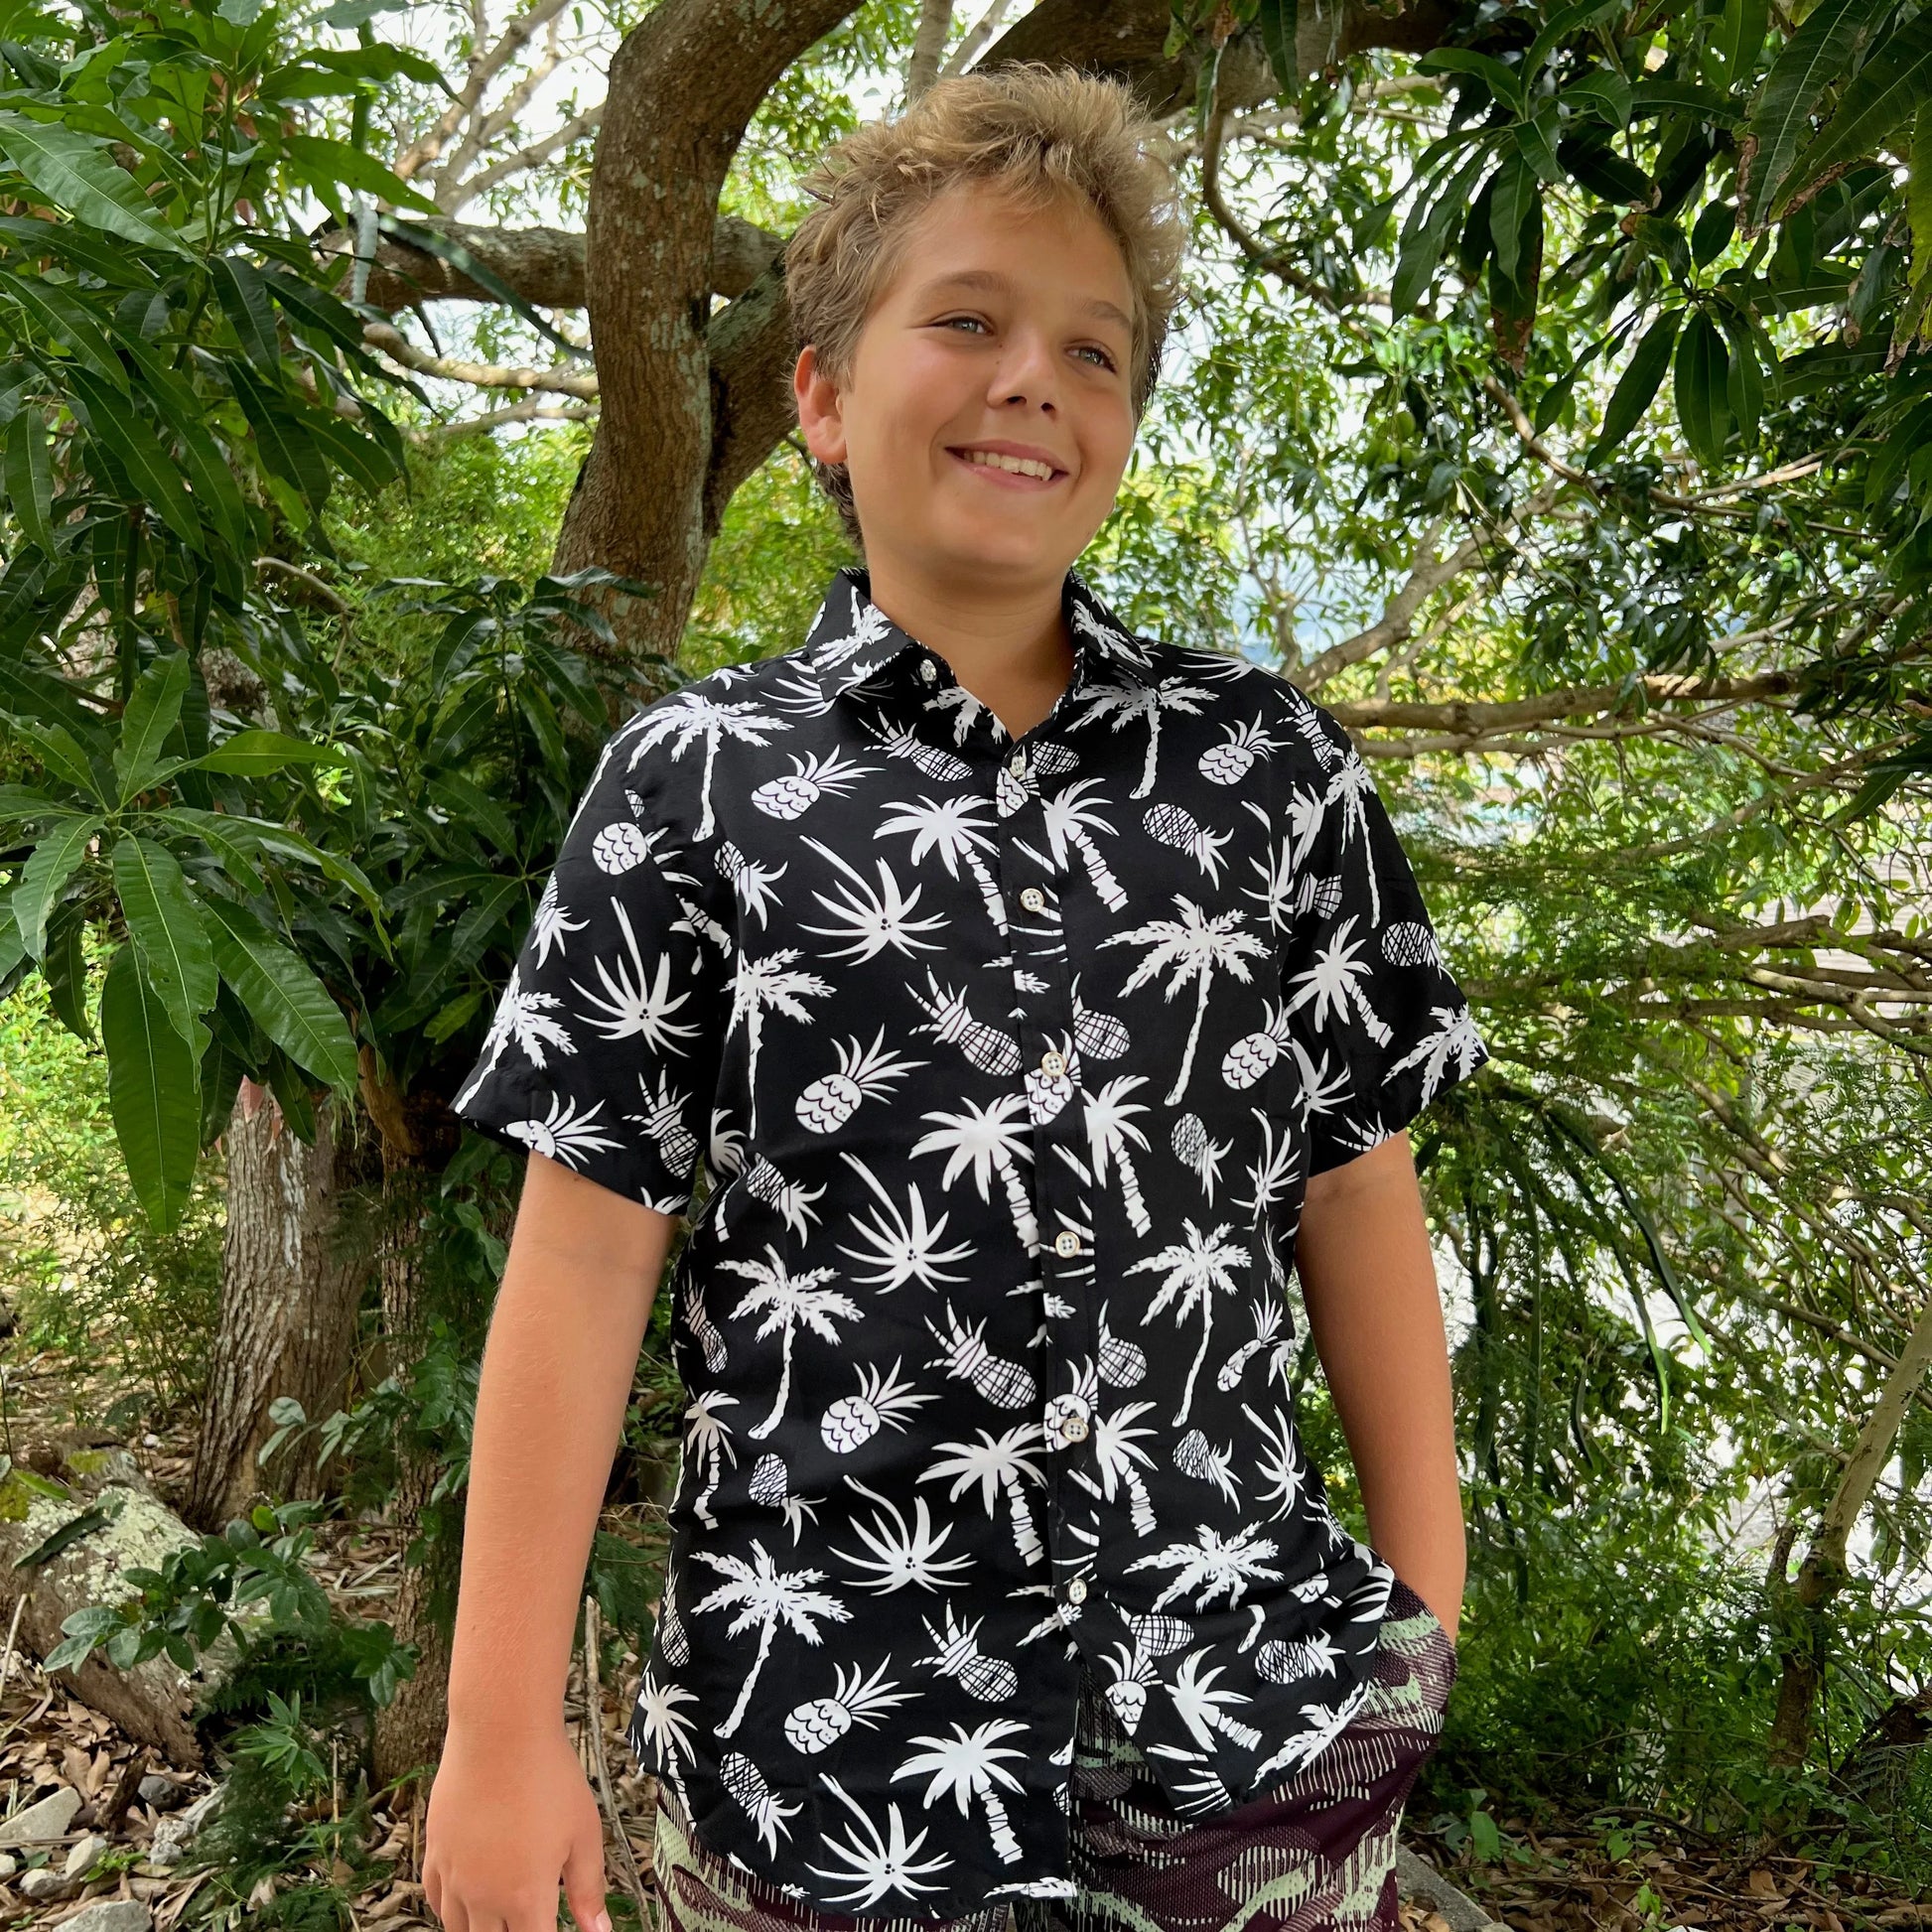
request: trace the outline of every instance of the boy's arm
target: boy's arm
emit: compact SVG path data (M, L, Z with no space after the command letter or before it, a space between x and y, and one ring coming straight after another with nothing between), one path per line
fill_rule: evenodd
M1457 1631L1467 1565L1454 1443L1451 1377L1435 1264L1407 1131L1397 1131L1357 1158L1310 1177L1297 1243L1297 1265L1311 1332L1360 1482L1371 1543L1436 1614L1453 1639Z
M601 1811L563 1725L564 1695L579 1597L649 1312L677 1221L532 1151L483 1358L474 1434L444 1744L430 1793L422 1872L426 1901L446 1927L540 1932L556 1925L559 1880L578 1926L609 1932Z

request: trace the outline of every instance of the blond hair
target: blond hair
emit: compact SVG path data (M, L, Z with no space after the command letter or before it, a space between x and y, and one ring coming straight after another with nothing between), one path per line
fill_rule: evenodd
M816 345L816 366L841 387L850 381L864 325L897 271L911 227L939 193L963 181L985 182L1029 214L1083 201L1120 246L1133 293L1132 407L1137 427L1156 385L1165 340L1179 296L1186 227L1171 167L1150 145L1159 132L1125 82L1035 60L941 78L896 120L865 123L829 148L799 186L816 202L786 245L783 268L797 346ZM813 461L814 474L856 546L864 548L846 466Z

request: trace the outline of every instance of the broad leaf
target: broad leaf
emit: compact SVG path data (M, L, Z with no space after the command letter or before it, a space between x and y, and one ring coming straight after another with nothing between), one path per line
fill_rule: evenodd
M157 217L135 180L112 160L105 142L89 138L61 123L37 121L17 112L0 111L0 148L32 188L51 205L92 226L106 230L132 242L187 254L185 243Z
M1587 460L1593 466L1629 436L1648 409L1668 369L1683 312L1675 309L1661 316L1641 339L1610 398L1599 435Z
M208 901L211 939L219 972L269 1037L303 1068L342 1091L353 1089L358 1077L357 1047L341 1009L301 959L274 939L246 909L218 898Z
M26 951L38 960L46 957L48 919L68 883L86 856L86 846L100 832L105 821L99 816L66 817L44 835L24 867L10 897L14 923Z
M121 738L113 753L114 767L122 782L121 805L149 784L149 775L162 762L164 743L176 727L193 672L189 652L180 649L148 666L136 681L121 720Z
M113 879L128 929L146 980L161 1000L176 1031L187 1040L200 1032L199 1017L212 1007L218 992L214 961L204 913L178 862L166 848L135 834L118 838L112 852Z
M1877 145L1910 120L1932 93L1932 16L1921 14L1874 52L1845 90L1834 117L1791 172L1777 196L1774 213L1841 165L1875 152Z
M207 1031L198 1027L199 1042L187 1041L173 1027L163 1002L143 978L133 945L124 945L115 952L104 977L100 1001L100 1029L108 1063L108 1097L116 1134L134 1190L153 1226L165 1233L175 1226L188 1197L200 1152L200 1062L207 1042Z

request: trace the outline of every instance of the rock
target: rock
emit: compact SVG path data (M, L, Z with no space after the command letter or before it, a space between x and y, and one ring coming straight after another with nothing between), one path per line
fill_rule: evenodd
M186 1788L179 1780L161 1773L150 1773L142 1777L137 1788L137 1794L141 1801L162 1812L172 1811L182 1804L186 1795Z
M1509 1928L1447 1879L1432 1863L1398 1841L1396 1856L1396 1876L1401 1897L1418 1898L1430 1904L1448 1922L1451 1932L1509 1932Z
M19 1845L30 1841L60 1838L66 1834L82 1802L81 1794L71 1787L63 1787L0 1823L0 1846Z
M174 1866L185 1858L195 1836L208 1820L224 1795L225 1787L216 1785L178 1815L164 1820L158 1828L146 1859L148 1864L161 1867Z
M69 1849L63 1868L66 1876L81 1880L110 1849L110 1841L98 1835L89 1835L79 1840Z
M116 1900L102 1901L89 1906L62 1921L63 1932L151 1932L152 1914L147 1904L139 1900Z
M0 1853L0 1879L11 1878L18 1869L18 1861L9 1853Z
M16 1887L22 1896L34 1902L51 1902L69 1897L79 1889L78 1883L61 1871L49 1866L31 1868L19 1877Z

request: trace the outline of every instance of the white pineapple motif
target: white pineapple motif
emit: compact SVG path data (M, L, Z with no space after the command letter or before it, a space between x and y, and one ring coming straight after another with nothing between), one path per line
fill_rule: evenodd
M783 1727L788 1741L803 1754L817 1754L841 1739L856 1722L876 1729L876 1715L914 1697L916 1693L896 1690L884 1677L891 1660L889 1655L866 1680L856 1665L849 1675L844 1665L836 1666L837 1686L834 1695L800 1702L786 1715Z
M1192 1428L1174 1445L1173 1461L1184 1473L1210 1482L1231 1501L1238 1501L1238 1484L1233 1474L1233 1443L1221 1449L1213 1449L1200 1429Z
M601 871L614 876L627 872L649 858L649 845L635 824L623 821L617 821L600 829L593 841L592 852L594 861Z
M917 1664L931 1664L944 1676L957 1678L969 1695L982 1702L1001 1703L1010 1701L1018 1692L1018 1678L1013 1666L1004 1660L982 1656L976 1635L984 1619L978 1617L962 1632L955 1618L951 1604L944 1606L944 1634L935 1631L929 1618L921 1618L928 1636L934 1647L933 1653L916 1659Z
M912 1382L900 1379L901 1358L897 1358L891 1370L883 1374L870 1364L858 1364L861 1392L842 1396L828 1406L819 1429L826 1448L836 1453L850 1453L871 1440L885 1424L902 1432L901 1416L910 1414L918 1405L938 1400L936 1393L914 1394Z
M884 1046L884 1026L869 1048L856 1035L848 1042L834 1045L840 1063L837 1071L819 1076L806 1085L795 1106L799 1123L814 1132L829 1134L844 1126L867 1096L886 1096L893 1082L903 1077L908 1070L928 1062L897 1056Z
M1225 727L1225 742L1206 747L1197 762L1203 776L1216 783L1233 784L1244 778L1257 758L1279 748L1279 743L1262 729L1261 721L1258 719Z
M781 1830L788 1839L791 1833L782 1820L796 1815L803 1805L784 1806L770 1788L756 1763L743 1752L733 1748L724 1754L720 1767L722 1778L734 1800L745 1810L768 1851L776 1852L775 1832Z
M792 771L759 784L751 794L753 804L767 815L784 820L797 819L827 792L844 796L859 777L873 774L881 767L866 764L836 753L824 759L814 754L789 755Z
M1399 966L1442 965L1441 956L1434 934L1426 924L1415 920L1395 921L1384 929L1381 940L1382 953L1390 963Z
M974 1019L964 994L949 987L941 988L930 966L926 967L930 1000L911 988L912 997L931 1018L914 1030L933 1035L939 1041L958 1044L970 1063L981 1072L1008 1076L1021 1066L1021 1048L1011 1035Z
M968 761L919 738L910 727L890 728L869 723L864 727L890 757L908 759L928 778L947 783L956 783L972 774L972 766Z
M1138 1385L1147 1374L1147 1358L1144 1350L1132 1340L1117 1335L1110 1329L1104 1306L1099 1320L1098 1374L1100 1380L1117 1389L1128 1389Z
M1199 1116L1189 1111L1179 1116L1172 1127L1171 1142L1177 1159L1195 1174L1201 1183L1206 1200L1211 1203L1218 1178L1220 1164L1233 1149L1233 1141L1217 1142L1212 1139Z
M1076 972L1071 979L1071 1001L1074 1018L1073 1035L1081 1052L1091 1059L1101 1061L1122 1057L1131 1046L1131 1036L1127 1028L1117 1017L1091 1009L1082 1003L1079 988L1080 977Z
M1035 1123L1043 1123L1057 1116L1071 1098L1081 1077L1078 1056L1070 1035L1063 1034L1056 1036L1056 1047L1060 1055L1062 1070L1057 1074L1048 1075L1036 1065L1028 1068L1024 1079L1031 1116Z
M666 1171L680 1181L688 1181L693 1175L699 1152L699 1141L683 1120L688 1097L670 1087L668 1074L660 1071L655 1092L640 1082L647 1105L645 1113L627 1113L624 1118L639 1125L656 1145Z
M1222 1078L1228 1087L1238 1091L1250 1087L1270 1069L1290 1043L1290 1029L1286 1012L1280 1003L1270 1000L1266 1005L1267 1020L1264 1030L1252 1032L1235 1040L1226 1050L1221 1063Z
M969 1329L961 1322L948 1298L946 1309L947 1332L943 1334L927 1318L926 1326L946 1352L927 1366L944 1368L950 1376L971 1381L977 1393L998 1407L1013 1409L1032 1407L1037 1399L1035 1379L1026 1365L993 1355L982 1338L987 1324L984 1319Z
M1144 827L1153 838L1187 855L1198 864L1211 881L1219 883L1220 851L1232 837L1231 833L1215 833L1203 828L1183 806L1167 801L1148 807L1143 818Z

